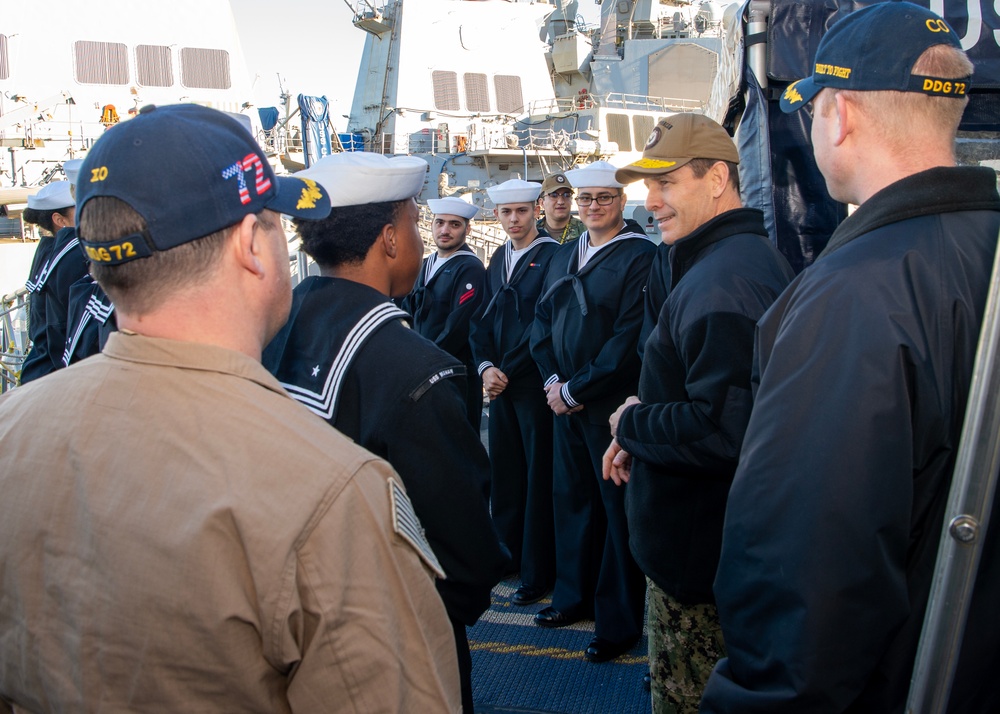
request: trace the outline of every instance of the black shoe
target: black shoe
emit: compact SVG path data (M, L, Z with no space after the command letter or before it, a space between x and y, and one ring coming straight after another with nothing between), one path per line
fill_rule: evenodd
M540 601L550 592L551 588L543 586L534 586L522 584L514 593L511 600L514 605L521 606L529 605Z
M643 677L643 689L647 692L651 692L651 674L647 672Z
M633 648L638 641L638 638L628 640L621 642L612 642L599 637L594 637L584 653L585 658L591 662L598 663L612 660L624 654Z
M536 614L534 618L536 625L548 628L557 628L572 625L584 618L577 616L561 612L550 606L543 609Z

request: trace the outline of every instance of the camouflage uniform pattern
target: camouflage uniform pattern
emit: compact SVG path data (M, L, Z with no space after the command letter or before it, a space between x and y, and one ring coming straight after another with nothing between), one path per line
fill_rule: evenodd
M580 219L571 216L567 225L562 232L549 233L549 235L561 244L568 243L577 240L582 233L587 229ZM548 233L545 222L544 216L537 221L536 226L539 231L545 230Z
M712 604L682 605L647 578L648 593L647 627L651 680L652 714L697 714L702 693L716 662L725 656L725 647L716 607Z

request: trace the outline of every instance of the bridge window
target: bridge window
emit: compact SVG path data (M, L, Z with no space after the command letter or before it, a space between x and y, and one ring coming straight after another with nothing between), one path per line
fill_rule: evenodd
M9 79L8 41L7 35L0 34L0 80L4 80Z
M434 102L436 110L451 111L458 111L460 108L458 91L457 76L456 72L440 71L432 71L432 79L434 95Z
M136 50L136 71L138 83L143 86L154 87L168 87L174 84L170 48L166 46L146 45L137 45Z
M222 50L199 48L182 48L180 56L181 62L181 82L183 86L191 88L218 89L230 89L231 82L229 52Z
M635 115L633 118L633 134L637 151L640 146L644 146L652 132L654 127L654 117L647 115Z
M473 112L488 112L491 110L489 97L487 77L485 74L477 73L467 73L463 75L464 80L466 105L468 111Z
M617 143L620 151L631 151L632 147L629 117L624 114L613 114L609 113L606 117L607 131L609 140Z
M128 56L126 45L121 43L86 41L76 41L74 45L75 67L75 77L78 82L86 84L126 85L129 81Z
M497 110L502 113L517 114L524 112L524 103L522 91L521 80L520 76L496 75L494 79L497 99Z

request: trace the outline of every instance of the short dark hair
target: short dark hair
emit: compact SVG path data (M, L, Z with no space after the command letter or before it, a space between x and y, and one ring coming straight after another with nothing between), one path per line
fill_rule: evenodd
M728 161L716 159L696 158L690 161L687 165L691 168L696 178L701 178L705 176L710 168L717 163L722 163L726 165L729 171L729 182L736 192L740 193L740 185L738 164Z
M57 213L66 217L65 211L72 209L73 205L68 207L60 209L50 209L42 210L31 208L25 208L22 214L23 221L30 224L37 225L50 233L55 234L57 230L53 222L53 215Z
M302 243L302 250L316 261L322 268L332 268L340 265L363 262L384 227L396 221L404 204L410 199L404 201L382 202L354 206L334 207L328 217L320 220L294 219L293 223Z
M151 256L116 265L91 264L90 272L119 309L125 312L141 314L154 309L177 290L202 282L215 271L230 227L165 251L154 251ZM112 242L130 234L145 231L148 225L141 215L125 202L114 197L98 196L89 200L84 207L79 223L79 234L91 243Z

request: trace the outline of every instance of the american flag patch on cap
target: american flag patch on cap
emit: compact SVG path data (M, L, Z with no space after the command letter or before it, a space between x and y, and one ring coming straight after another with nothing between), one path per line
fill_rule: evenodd
M388 480L392 510L392 519L394 531L414 548L423 560L439 579L445 579L446 575L424 534L423 528L404 489L395 478L390 477Z

